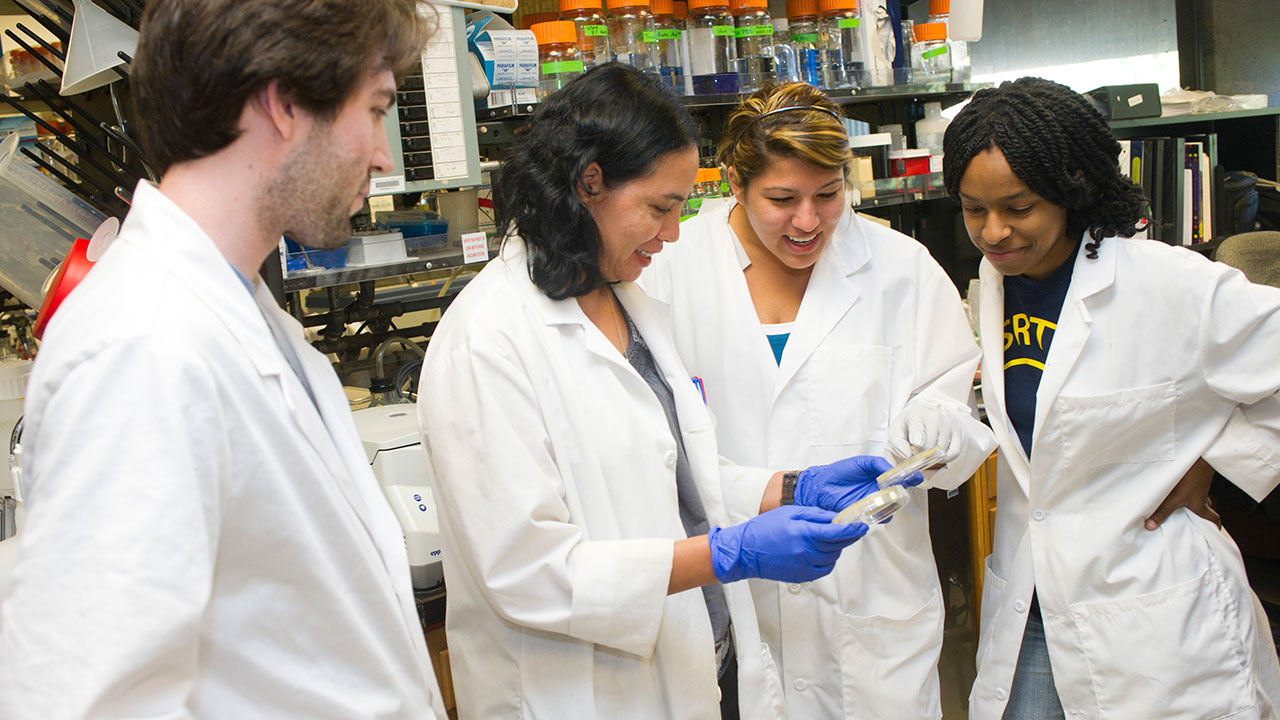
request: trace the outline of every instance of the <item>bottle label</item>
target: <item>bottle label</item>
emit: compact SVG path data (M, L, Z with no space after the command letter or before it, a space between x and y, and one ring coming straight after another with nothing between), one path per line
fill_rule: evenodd
M584 63L579 60L572 61L562 61L541 63L541 74L546 75L557 74L569 72L583 72L584 68Z
M837 28L839 29L860 28L860 18L838 18L837 23Z
M676 40L677 41L681 39L681 30L677 28L669 28L650 31L647 30L642 32L643 41L647 43L652 43L662 41Z
M792 34L790 37L793 42L802 43L817 43L819 39L818 33L803 33L799 34Z
M774 31L772 25L754 25L735 28L735 37L740 38L767 36L772 36Z
M606 25L582 25L583 35L587 37L602 36L608 36L608 29Z
M711 28L713 36L718 37L723 36L734 37L737 29L729 25L716 25Z
M948 48L945 46L941 46L936 48L925 51L920 55L924 59L930 59L944 54L948 52Z

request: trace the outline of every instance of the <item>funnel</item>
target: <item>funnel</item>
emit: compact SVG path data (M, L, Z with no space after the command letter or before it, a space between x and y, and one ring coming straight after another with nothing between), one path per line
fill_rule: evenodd
M87 0L74 0L75 11L60 91L62 95L76 94L106 85L119 77L113 68L124 63L117 53L123 51L130 56L135 52L138 40L138 32L128 25Z

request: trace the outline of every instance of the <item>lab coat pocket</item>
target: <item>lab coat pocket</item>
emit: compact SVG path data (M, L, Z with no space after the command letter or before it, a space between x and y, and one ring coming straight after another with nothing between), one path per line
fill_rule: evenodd
M1174 456L1176 391L1175 382L1170 382L1095 396L1059 396L1055 402L1048 426L1055 426L1064 450L1064 461L1082 469L1120 463L1145 463L1171 460Z
M977 667L981 668L986 655L990 649L992 632L996 626L995 622L1001 608L1007 585L1007 581L996 574L992 568L993 554L986 556L984 563L984 576L981 599L981 609L979 625L979 645L977 653Z
M872 443L883 445L886 439L890 409L889 404L892 349L884 346L822 346L815 351L802 371L807 408L805 430L812 445L821 446L855 446L863 449Z
M837 635L841 660L842 696L846 720L888 718L903 719L914 718L937 720L941 715L939 682L937 668L942 639L944 614L940 594L935 590L924 604L903 617L840 615Z
M1098 718L1126 718L1149 717L1153 708L1160 708L1160 718L1221 718L1252 707L1252 694L1242 641L1227 616L1238 611L1238 599L1227 598L1220 584L1217 562L1210 558L1210 565L1200 577L1161 590L1123 599L1075 604L1068 609L1081 646L1082 660L1089 669L1097 699Z

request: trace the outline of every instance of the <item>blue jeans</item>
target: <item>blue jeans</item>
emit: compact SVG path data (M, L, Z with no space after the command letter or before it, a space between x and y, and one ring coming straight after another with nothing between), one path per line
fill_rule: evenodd
M1053 674L1045 638L1043 623L1037 598L1033 595L1008 702L1003 716L1004 720L1063 720L1065 716L1053 680Z

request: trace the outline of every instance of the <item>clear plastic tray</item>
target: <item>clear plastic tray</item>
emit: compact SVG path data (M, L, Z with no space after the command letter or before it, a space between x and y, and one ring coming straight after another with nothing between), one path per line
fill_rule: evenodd
M905 481L915 472L926 469L938 463L939 459L943 454L942 447L934 446L907 459L877 477L877 482L881 489L897 485Z
M832 520L832 524L845 524L862 523L873 525L887 521L893 514L910 504L911 498L907 489L899 485L894 485L875 492L843 510Z

